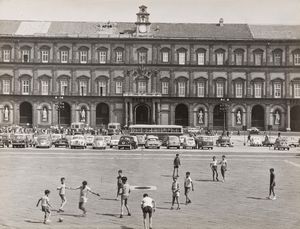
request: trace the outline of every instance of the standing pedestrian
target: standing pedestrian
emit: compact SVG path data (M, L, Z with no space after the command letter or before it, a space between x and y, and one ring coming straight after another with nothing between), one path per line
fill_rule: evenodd
M64 212L63 208L67 201L66 196L65 198L66 189L70 189L71 188L67 187L66 188L65 179L63 176L61 179L61 186L56 189L59 190L59 195L61 199L62 202L60 207L58 211L59 212Z
M122 177L122 182L121 199L121 211L120 218L123 218L123 207L124 205L127 211L128 215L128 216L132 216L131 215L128 205L128 201L131 190L130 191L130 186L127 181L127 177Z
M224 155L222 156L222 160L219 164L221 165L221 174L223 179L222 182L225 182L225 173L227 170L227 163L226 156Z
M45 190L44 193L45 195L40 198L37 203L36 207L38 207L40 202L41 202L42 212L44 212L44 221L43 223L45 224L50 222L50 218L51 214L50 208L52 208L52 207L49 202L49 197L48 197L50 193L50 191L49 190Z
M194 191L194 187L193 182L190 176L190 172L186 172L186 177L184 183L185 192L186 200L186 205L190 203L191 203L191 201L189 197L190 190L192 189L192 191Z
M175 177L175 171L177 173L176 176L179 177L178 173L179 167L181 164L179 156L179 154L176 154L176 158L175 156L173 163L174 168L173 171L173 177Z
M171 186L172 194L172 204L171 209L172 211L175 203L176 200L177 206L177 210L181 209L180 208L179 198L180 194L179 184L177 180L177 177L174 176L173 179L172 188Z
M270 179L269 194L268 199L276 200L276 197L274 189L276 184L275 181L275 175L274 168L271 168L270 171ZM273 193L273 198L271 198L271 196Z
M122 187L122 176L123 178L122 174L122 170L120 170L118 171L117 182L117 189L116 200L118 200L118 196L120 195Z
M144 229L147 229L146 222L147 214L149 214L149 229L152 229L152 215L155 211L155 209L156 205L154 199L150 198L146 192L143 196L142 202L141 203L141 207L143 214L143 219Z
M213 176L213 181L215 181L215 176L216 178L216 180L219 181L218 178L217 164L218 164L217 160L215 156L214 155L212 159L214 160L210 163L211 170L212 168Z

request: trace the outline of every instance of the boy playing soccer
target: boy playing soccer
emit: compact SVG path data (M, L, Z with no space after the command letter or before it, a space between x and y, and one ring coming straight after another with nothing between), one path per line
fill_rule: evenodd
M276 196L274 190L275 184L276 186L275 181L275 175L274 168L271 168L270 171L270 181L269 194L268 199L276 200ZM271 196L273 193L273 198L271 198Z
M173 181L171 189L172 191L172 203L171 210L173 210L173 207L175 203L175 199L178 207L177 208L178 211L180 209L179 198L180 192L179 187L179 183L177 181L177 177L173 177Z
M63 208L67 201L65 195L65 190L70 188L68 187L66 187L65 180L65 179L63 176L61 179L61 186L56 189L59 190L59 195L62 201L61 205L58 211L59 212L64 212Z
M181 164L179 156L179 154L176 154L176 158L175 156L173 163L174 167L173 172L173 178L175 175L175 170L177 174L176 176L178 177L178 173L179 167Z
M225 173L227 170L227 160L225 159L225 155L222 156L222 160L219 164L221 165L221 173L223 180L222 182L225 182Z
M212 168L213 176L213 181L215 181L215 177L216 175L216 180L219 181L218 178L217 163L218 165L217 160L215 156L213 156L213 160L210 164L211 170Z
M155 201L151 198L145 193L143 196L143 198L141 204L141 208L143 212L143 219L144 229L147 229L146 223L147 213L149 214L149 229L152 229L152 213L155 212Z
M50 191L48 190L46 190L44 191L45 195L41 197L38 201L36 206L38 207L40 202L41 202L42 211L45 213L44 218L44 222L42 223L47 224L45 223L50 222L50 214L51 216L50 208L52 208L52 207L49 202L49 197L48 197L50 193Z
M118 171L117 182L117 191L116 200L118 200L118 195L119 197L122 187L122 170L120 170Z
M190 203L191 203L191 201L189 197L189 193L192 188L192 191L194 191L194 188L192 180L190 176L190 172L186 172L186 177L184 183L185 192L186 200L186 205Z
M127 177L122 177L122 181L121 198L121 211L120 218L123 218L123 206L125 205L128 215L129 216L131 216L131 214L129 210L128 204L128 200L131 190L130 191L130 186L127 182Z
M72 190L78 190L79 188L80 192L79 205L79 209L83 211L83 215L81 216L86 216L87 212L85 206L87 202L88 198L87 197L88 192L89 192L95 195L100 196L100 194L98 193L93 192L90 188L90 187L87 186L87 181L83 181L82 184L83 185L78 187L74 189L69 188Z

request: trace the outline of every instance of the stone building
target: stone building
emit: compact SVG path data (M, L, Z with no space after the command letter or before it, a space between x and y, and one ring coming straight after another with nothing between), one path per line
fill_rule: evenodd
M179 23L151 23L147 7L140 5L136 21L132 23L118 22L84 22L0 21L0 125L4 126L13 124L42 127L60 124L69 125L73 122L83 121L93 127L104 125L110 122L119 122L123 125L143 123L156 124L175 124L215 129L225 128L235 130L254 126L262 129L285 130L300 130L300 26L271 25L226 24L221 18L217 24ZM57 103L63 104L63 109L58 109Z

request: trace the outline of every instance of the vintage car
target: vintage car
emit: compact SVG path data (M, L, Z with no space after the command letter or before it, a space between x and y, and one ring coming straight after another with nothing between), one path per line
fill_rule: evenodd
M280 137L278 138L277 138L274 144L274 150L289 150L290 148L287 142L287 139L285 138Z
M70 147L71 149L78 148L85 149L86 147L86 141L83 135L75 135L71 138L70 143Z
M200 149L213 149L214 141L213 142L213 137L209 136L198 136L194 139L196 140L197 148Z
M63 138L61 137L63 137L62 134L51 134L51 139L53 144L56 140Z
M1 135L0 136L0 147L4 148L5 145L3 139Z
M134 136L129 136L125 135L127 136L121 136L118 144L118 149L122 149L120 148L127 149L135 149L137 148L137 144L133 137Z
M216 141L216 144L217 146L226 147L228 146L231 147L233 146L233 142L231 142L231 140L230 136L222 135L221 136L220 135Z
M120 139L122 135L112 135L111 138L110 144L110 148L117 147Z
M4 146L9 147L11 143L11 140L9 134L3 134L1 135L0 136L1 142L2 142Z
M146 139L146 135L136 135L138 142L138 146L145 146Z
M108 135L104 136L105 141L107 146L110 146L111 138L111 136L106 136Z
M175 136L168 136L167 139L167 144L166 142L167 146L167 150L168 149L172 147L177 147L175 148L180 149L180 141L179 137Z
M262 140L260 137L251 137L250 142L250 146L262 146L263 145Z
M50 148L52 145L52 141L50 135L38 135L35 144L36 149L37 148Z
M287 139L287 142L290 147L299 147L300 139L298 139L295 137L291 137Z
M153 148L160 149L161 143L158 137L153 135L148 135L146 139L145 146L146 149L151 148Z
M85 135L86 142L87 146L89 146L93 145L94 141L94 136L92 135Z
M64 147L68 148L69 147L69 143L68 139L64 138L59 138L61 139L58 139L53 143L55 147Z
M260 132L260 130L259 129L255 127L252 127L249 129L246 130L251 134L259 134Z
M194 149L196 148L196 143L194 137L192 137L186 136L184 139L182 146L183 146L183 149L191 148Z
M14 134L12 137L12 146L13 148L18 147L24 148L29 146L28 141L26 134Z
M93 149L106 149L107 144L105 140L104 136L96 136L95 135L94 140L92 144Z
M277 138L273 137L266 135L264 140L262 141L262 145L265 146L266 146L270 147L274 145L276 139Z

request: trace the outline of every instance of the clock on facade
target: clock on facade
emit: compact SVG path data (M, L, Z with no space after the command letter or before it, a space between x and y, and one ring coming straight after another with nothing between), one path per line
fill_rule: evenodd
M148 30L147 29L146 25L140 25L139 27L139 31L140 33L144 33Z

